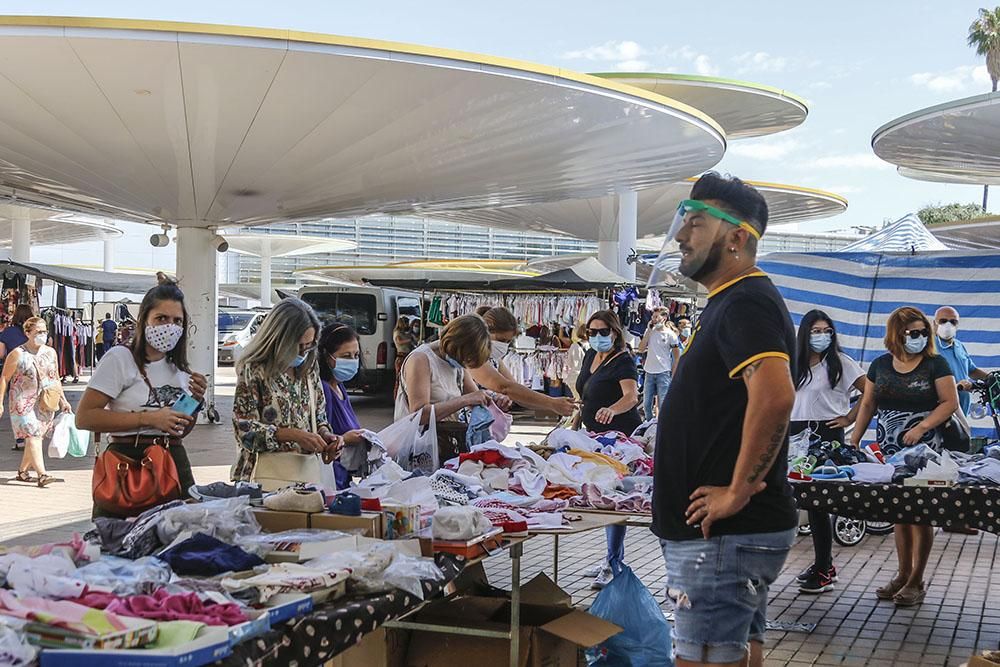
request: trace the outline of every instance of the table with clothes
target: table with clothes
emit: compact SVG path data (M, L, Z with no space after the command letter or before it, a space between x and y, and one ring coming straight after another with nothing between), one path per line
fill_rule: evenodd
M839 466L833 457L807 474L801 470L801 461L793 461L790 470L793 492L800 508L823 511L831 514L870 521L950 527L969 527L1000 534L1000 445L994 445L977 454L946 451L938 452L923 444L901 450L889 457L872 456L873 459ZM844 454L853 457L859 456L858 450L845 449Z

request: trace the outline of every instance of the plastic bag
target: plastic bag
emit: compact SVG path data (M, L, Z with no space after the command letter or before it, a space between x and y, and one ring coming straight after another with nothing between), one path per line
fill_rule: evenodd
M166 563L155 557L144 557L134 560L108 555L104 555L100 560L77 569L76 576L86 582L90 587L105 588L118 595L123 596L142 594L150 594L169 582L172 576L172 570Z
M501 410L492 400L487 407L487 409L493 418L493 422L490 428L490 435L495 441L502 442L509 435L511 426L513 421L513 416Z
M611 637L594 649L588 650L588 664L609 667L668 667L674 665L671 653L671 631L662 611L647 588L628 566L623 566L613 579L597 596L589 611L593 615L622 627L624 631Z
M68 450L69 455L77 458L87 456L92 435L91 431L80 430L75 427L75 415L74 417L74 423L71 424L69 430L70 438Z
M805 458L809 455L809 451L813 438L813 433L808 427L797 434L789 438L788 457L789 464L793 464L801 458Z
M408 449L404 446L396 460L405 470L416 471L429 475L436 471L440 466L435 413L434 406L430 404L428 424L420 434L419 411L417 415L418 424L416 436L410 441Z
M442 572L432 559L397 554L390 565L384 571L383 576L386 584L412 594L420 600L424 599L424 580L437 581L445 579Z
M54 458L62 459L66 456L70 442L70 428L75 418L73 413L63 412L56 417L52 436L48 448L48 456Z
M394 460L399 461L401 452L406 448L411 448L413 440L419 435L420 425L420 410L391 424L377 434L385 449L388 456Z

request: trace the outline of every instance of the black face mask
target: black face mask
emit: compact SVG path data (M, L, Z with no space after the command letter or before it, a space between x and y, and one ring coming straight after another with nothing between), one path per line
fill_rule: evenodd
M694 271L692 275L688 276L691 280L701 283L701 279L713 273L719 266L722 260L725 243L725 236L717 240L713 244L706 258L699 268Z

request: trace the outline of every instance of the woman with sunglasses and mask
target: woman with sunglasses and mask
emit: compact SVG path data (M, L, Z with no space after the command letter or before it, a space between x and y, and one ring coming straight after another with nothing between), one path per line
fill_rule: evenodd
M804 315L798 329L795 380L796 394L791 420L789 435L794 436L808 429L823 442L834 442L845 444L845 427L854 423L860 406L860 401L852 409L850 400L852 389L863 393L865 386L865 375L859 364L841 350L833 320L821 310L812 310ZM837 575L832 559L833 532L829 513L809 509L809 518L816 561L797 577L800 592L816 594L833 590Z
M321 328L319 320L311 307L299 299L287 298L274 307L264 320L236 367L237 383L234 397L233 420L240 454L232 472L232 481L253 481L259 455L284 452L321 455L327 464L338 456L343 440L331 430L317 362L317 341ZM318 477L314 479L285 480L291 482L320 483L318 466L309 466L308 474Z
M586 325L590 348L584 358L576 386L582 402L581 421L588 431L599 433L616 430L629 436L642 422L637 409L639 403L638 374L635 361L626 348L623 329L617 316L612 311L599 311L589 318ZM598 570L591 588L600 589L607 585L624 562L625 525L617 525L606 528L608 548L606 561Z
M889 352L873 361L868 371L866 385L851 440L852 446L859 447L872 417L877 414L879 446L884 450L890 447L904 448L924 443L939 452L943 443L942 428L959 406L956 384L947 360L937 354L930 321L918 308L900 307L891 314L886 325L885 345ZM895 524L894 532L898 564L897 575L888 583L876 590L878 599L894 601L897 606L907 607L921 603L925 596L924 573L933 543L933 526Z

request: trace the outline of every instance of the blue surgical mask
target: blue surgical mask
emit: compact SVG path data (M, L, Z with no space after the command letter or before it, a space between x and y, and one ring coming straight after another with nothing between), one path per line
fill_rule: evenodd
M450 356L446 355L446 359L447 363L457 370L463 369L463 365L457 360Z
M915 339L907 337L904 344L906 351L911 354L918 354L924 351L928 342L928 337L922 336Z
M810 346L813 351L817 353L821 353L827 350L830 346L832 342L832 334L828 333L818 333L816 334L810 334Z
M357 373L359 369L359 359L353 358L337 358L336 365L332 369L333 375L338 382L346 382L352 379Z
M613 341L610 335L605 336L601 335L593 336L589 338L590 347L598 352L605 353L610 351L613 347Z
M306 357L302 355L297 355L292 361L290 365L291 368L297 368L301 366L305 361Z

